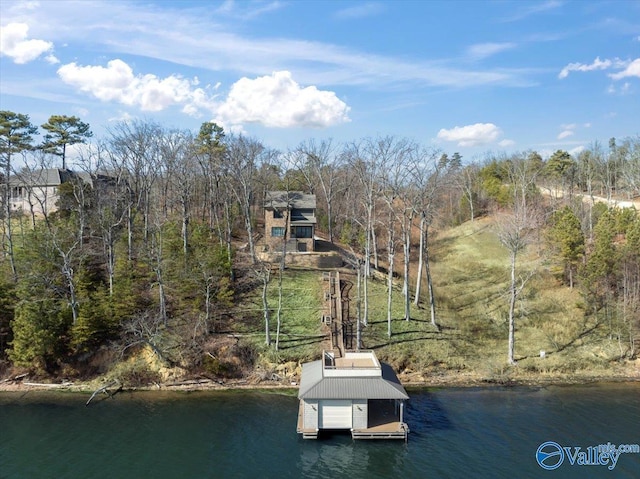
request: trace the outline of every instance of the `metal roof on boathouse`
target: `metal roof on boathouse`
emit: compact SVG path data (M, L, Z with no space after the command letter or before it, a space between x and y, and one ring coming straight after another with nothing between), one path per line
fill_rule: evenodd
M301 380L298 397L302 399L394 399L405 400L409 398L404 388L400 383L394 371L388 364L380 363L381 375L376 377L366 376L359 377L354 369L354 376L340 377L328 377L324 375L323 361L319 360L303 364Z

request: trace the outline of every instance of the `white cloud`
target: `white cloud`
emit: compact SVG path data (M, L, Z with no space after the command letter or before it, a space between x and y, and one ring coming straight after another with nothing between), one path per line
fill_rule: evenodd
M117 2L106 0L93 0L88 8L80 8L73 2L42 1L40 7L26 14L23 7L15 18L26 18L57 45L67 44L72 47L89 43L98 51L119 53L110 57L137 56L215 72L233 72L251 78L274 71L291 70L299 83L326 88L330 85L367 85L377 88L402 85L413 88L416 84L467 88L479 85L502 85L524 87L535 85L533 70L525 67L510 67L470 68L460 64L458 59L430 59L421 55L397 55L367 51L343 44L288 37L276 32L249 34L244 23L239 26L235 19L241 18L243 22L257 12L278 8L287 8L290 2L247 2L229 1L216 8L205 2L198 2L190 8L183 8L179 2ZM389 8L387 3L371 1L362 5L379 5L383 10ZM158 25L171 26L159 30Z
M218 15L223 15L228 17L246 19L252 19L277 10L284 7L283 3L279 1L265 2L237 2L233 0L226 0L214 11Z
M463 147L470 147L488 144L498 139L502 133L502 129L491 123L476 123L476 124L459 127L457 126L451 129L441 129L437 135L438 139L451 142L457 142L457 145Z
M340 10L336 12L334 16L339 19L344 19L361 18L379 14L385 9L382 4L378 2L368 2L366 3L360 3L354 6L345 8Z
M640 78L640 58L637 58L627 65L625 69L617 73L607 75L614 80L618 80L624 78L631 77L635 77Z
M194 88L198 83L197 79L189 80L173 74L163 79L151 74L134 75L132 68L122 60L115 59L108 62L107 67L97 66L80 66L75 63L65 64L58 69L58 74L64 82L103 101L114 101L126 105L139 107L142 111L160 111L174 105L181 105L185 113L196 116L201 109L210 110L214 107L213 99L203 88Z
M601 70L610 68L614 64L610 59L601 60L597 56L593 63L589 64L575 63L571 63L564 67L561 71L558 76L561 80L567 77L571 71L579 71L584 72L596 70Z
M624 95L628 94L632 92L632 86L630 82L625 82L620 86L619 87L614 84L609 85L606 91L609 94L616 95L614 94L620 95Z
M564 139L573 135L574 135L575 132L569 129L565 129L567 130L563 130L559 135L558 133L557 139L560 140Z
M113 122L130 122L135 118L127 112L118 112L118 116L111 117L106 121Z
M571 156L575 156L579 154L581 152L585 150L585 147L582 145L580 145L568 151L568 152Z
M543 2L535 2L531 5L521 3L518 5L528 5L523 7L518 11L514 13L510 16L502 20L508 22L521 20L535 14L542 13L560 8L564 2L556 0L548 0Z
M36 39L27 39L28 35L29 27L26 23L10 23L0 29L0 56L7 56L13 59L14 63L19 64L24 64L34 60L44 53L49 52L53 49L53 43L44 40ZM47 58L48 62L52 58L56 58L51 54Z
M218 90L219 86L200 88L198 78L188 79L175 75L160 78L152 74L135 74L130 66L119 58L108 62L106 67L98 66L80 66L75 63L65 64L58 69L58 75L66 83L105 102L117 102L125 105L138 107L143 111L160 111L172 106L181 106L183 113L197 117L203 110L216 116L216 120L230 129L246 123L258 123L268 127L324 127L348 121L349 107L332 92L319 90L314 86L303 88L293 80L289 72L284 71L253 79L243 78L233 84L225 101L215 99L220 95L209 92Z
M615 73L609 73L608 76L614 80L618 80L629 77L636 77L640 78L640 58L632 60L622 60L618 58L612 59L606 59L602 60L598 57L590 64L571 63L564 67L559 74L558 78L563 79L567 77L571 71L576 71L585 72L599 70L617 69L622 70Z
M487 43L477 44L470 46L467 50L467 55L474 59L478 60L483 59L501 52L507 50L517 47L515 43L504 43Z
M515 145L516 142L513 140L508 139L504 139L499 142L498 145L502 147L507 147Z
M217 108L218 121L227 124L258 123L268 127L324 127L349 121L348 115L349 107L332 92L319 90L314 86L303 88L292 79L290 71L280 71L268 76L259 77L255 79L242 78L233 85L224 103Z

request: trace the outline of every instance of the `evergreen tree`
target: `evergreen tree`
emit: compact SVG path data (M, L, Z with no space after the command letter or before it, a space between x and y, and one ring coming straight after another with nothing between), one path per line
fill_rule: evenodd
M585 249L585 239L581 227L580 221L569 207L565 206L564 208L554 213L551 218L551 224L548 234L548 239L562 268L563 282L567 281L570 287L573 288L575 275L578 267L584 257Z
M5 357L7 348L13 337L10 325L14 315L14 310L16 302L15 291L15 284L0 280L0 359Z
M11 324L14 337L10 344L9 357L17 366L35 367L42 371L51 372L62 357L66 349L66 340L67 332L72 320L71 313L61 302L47 295L41 294L38 301L34 301L31 295L27 295L16 307L15 316Z
M41 147L47 152L61 157L62 161L62 169L66 169L66 151L67 145L73 145L79 143L84 143L93 136L88 123L84 123L77 116L56 115L52 115L47 122L40 126L48 132L44 137L44 141Z
M18 154L31 149L33 141L33 135L37 133L37 127L31 124L27 115L15 113L10 111L2 110L0 113L0 169L3 179L3 217L5 224L3 242L3 248L8 256L14 280L18 279L13 252L13 243L11 213L11 188L10 179L12 171L12 158L14 154Z
M594 229L594 242L581 275L584 288L584 293L588 304L595 314L608 304L608 300L612 298L616 282L615 277L616 267L618 258L614 243L614 239L616 232L616 220L614 214L610 211L606 211L599 219Z

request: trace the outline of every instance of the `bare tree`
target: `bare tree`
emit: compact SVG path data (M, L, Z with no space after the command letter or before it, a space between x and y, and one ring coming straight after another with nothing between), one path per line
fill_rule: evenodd
M192 214L192 203L196 180L195 174L197 166L197 161L195 156L194 141L192 135L187 131L174 130L166 132L160 145L160 157L165 166L165 176L164 181L167 186L165 197L168 205L172 208L176 205L181 221L182 252L186 262L189 250L189 226Z
M144 239L148 240L150 228L150 213L152 189L160 173L159 150L160 141L164 133L161 127L154 123L134 121L132 122L120 122L109 130L110 136L109 145L111 169L126 174L126 185L128 198L127 207L128 255L130 261L134 256L134 233L136 216L142 211Z
M404 204L403 195L407 182L408 171L404 155L400 155L389 167L382 178L383 182L382 196L386 204L388 213L386 225L387 233L387 254L388 260L387 283L387 333L390 338L392 334L392 313L393 281L395 261L396 243L396 232L398 219L403 220L405 202Z
M271 277L271 265L268 263L256 261L253 266L251 271L254 277L258 278L262 284L262 291L261 296L265 333L265 343L268 347L271 345L270 322L271 317L269 304L268 301L268 288Z
M229 182L230 188L238 203L242 214L248 239L248 244L252 263L256 263L255 243L252 216L252 206L254 201L258 168L260 164L265 163L274 153L268 150L257 140L241 136L228 136L225 142L226 149L224 153L226 172L225 180Z
M423 271L426 276L429 299L431 323L437 329L435 297L430 267L429 248L429 230L434 218L437 205L437 193L442 181L443 172L452 164L446 155L442 155L437 162L437 151L418 149L411 167L412 179L412 186L415 191L414 208L420 219L420 243L418 269L415 291L414 304L418 305L420 300Z
M97 143L79 154L79 163L84 171L94 178L92 199L93 203L91 211L91 227L93 234L99 236L102 246L102 253L108 278L109 295L114 296L116 254L116 243L120 237L126 217L128 201L128 173L123 169L112 169L110 153L106 144Z
M472 223L475 219L475 207L476 203L479 168L477 164L473 163L473 164L468 165L461 169L456 176L456 183L460 189L469 207L470 217L469 218Z
M409 272L412 213L411 194L411 158L416 146L407 140L396 140L392 138L387 138L385 143L379 143L383 147L379 152L382 165L380 182L382 186L381 193L389 210L389 222L386 226L388 231L388 246L389 262L387 308L388 336L391 337L391 313L394 259L395 253L395 245L396 223L400 223L404 258L404 273L403 284L405 312L405 319L410 318L409 283L408 276Z
M623 159L622 161L623 165L621 169L622 177L624 181L628 197L633 198L640 195L640 134L634 137L626 138L618 148L619 153Z
M531 201L531 196L539 193L534 183L539 171L528 162L525 157L516 155L506 160L507 175L511 182L512 194L512 202L510 211L501 214L497 223L497 231L498 237L503 246L509 251L510 261L510 274L508 324L508 347L507 362L512 365L516 363L514 355L515 347L515 316L517 299L528 281L533 275L535 271L531 271L524 275L518 275L518 262L519 254L524 251L531 239L532 235L540 225L540 215Z
M207 122L202 124L197 136L194 140L196 157L203 177L204 188L203 201L203 211L208 219L210 229L217 232L218 241L226 247L228 264L232 265L232 239L233 219L232 211L233 203L230 182L225 179L225 173L224 160L226 147L225 142L225 134L223 128L212 122ZM233 267L231 273L233 277Z
M154 209L155 214L152 215L152 227L150 231L148 254L148 260L155 277L155 281L151 285L157 287L158 293L159 316L165 326L168 324L167 286L165 276L165 267L164 236L163 232L164 226L164 219L157 209Z
M323 196L327 209L327 224L329 240L333 244L334 238L334 202L347 186L341 169L343 157L331 140L324 140L319 143L311 140L297 147L295 158L296 165L304 175L310 185L318 184Z

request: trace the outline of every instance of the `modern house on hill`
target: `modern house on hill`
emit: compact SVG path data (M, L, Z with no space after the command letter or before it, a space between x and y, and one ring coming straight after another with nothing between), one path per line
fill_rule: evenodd
M316 222L316 196L298 191L268 191L266 195L264 204L265 224L265 242L270 251L281 251L283 247L283 240L286 239L286 252L312 252L315 248L314 238Z
M300 401L297 431L306 439L316 439L321 430L350 430L354 439L406 439L409 429L404 420L404 403L409 397L389 364L380 363L373 351L346 352L344 357L336 357L333 352L323 351L323 359L303 364L302 373L298 397Z

